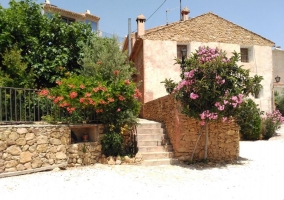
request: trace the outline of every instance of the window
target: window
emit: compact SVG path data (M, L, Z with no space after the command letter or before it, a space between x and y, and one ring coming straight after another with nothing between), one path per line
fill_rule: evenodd
M73 23L71 22L75 22L75 19L63 17L60 17L63 19L61 20L68 24Z
M187 49L187 45L177 45L177 57L178 59L182 59L181 50L183 49Z
M249 48L242 48L240 49L241 51L241 62L249 62L249 53L247 52L249 52L248 49Z

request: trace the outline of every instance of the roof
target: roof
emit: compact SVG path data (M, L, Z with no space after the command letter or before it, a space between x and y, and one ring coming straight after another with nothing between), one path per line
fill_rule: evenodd
M53 13L58 13L63 16L67 17L71 17L76 19L77 20L89 20L97 22L101 19L99 17L88 13L89 12L82 13L78 13L62 9L63 8L57 8L59 7L49 4L44 3L43 6L44 11L50 12Z
M246 45L275 46L275 43L253 32L248 30L225 19L211 12L183 21L174 22L167 25L160 26L146 30L144 35L140 39L147 40L167 40L176 41L182 43L188 43L193 41L206 43L209 42L215 42L235 44ZM128 37L125 40L124 48L126 48L128 43ZM133 37L137 36L135 32L132 36Z

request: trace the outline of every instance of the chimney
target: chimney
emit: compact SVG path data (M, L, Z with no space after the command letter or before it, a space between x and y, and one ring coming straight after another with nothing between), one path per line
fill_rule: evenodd
M91 14L90 10L86 10L87 15L88 14Z
M185 7L181 12L182 17L182 21L184 21L188 20L188 15L190 12L188 8L189 7Z
M136 22L137 20L137 33L138 37L144 35L145 33L145 24L146 18L141 14L137 17Z

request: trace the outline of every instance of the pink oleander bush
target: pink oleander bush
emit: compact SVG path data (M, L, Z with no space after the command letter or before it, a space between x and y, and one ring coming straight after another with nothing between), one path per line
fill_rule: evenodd
M200 47L196 52L191 54L189 58L185 59L185 63L178 62L181 66L181 81L177 83L174 92L177 100L181 102L182 107L181 110L183 114L200 120L200 134L203 130L203 126L205 126L205 143L204 160L207 160L208 130L208 121L221 120L224 122L229 122L234 119L237 113L237 108L243 103L243 98L254 91L256 85L260 83L258 78L249 76L249 70L242 69L242 66L238 66L237 63L240 59L240 54L233 52L233 56L229 58L227 57L225 52L217 48L204 47ZM191 159L191 163L193 159L194 150Z
M235 52L231 58L227 58L225 52L217 48L199 47L199 49L188 58L185 63L185 68L184 72L181 76L182 80L177 85L174 91L178 100L183 104L182 112L187 115L201 120L201 125L204 125L206 121L219 119L226 121L230 119L235 114L235 110L242 104L243 98L251 92L251 87L252 79L249 75L249 71L244 69L236 64L239 59L239 55Z
M275 110L271 113L266 113L266 115L262 120L262 133L263 139L268 139L275 135L277 130L281 127L281 125L284 121L284 117L282 115L279 110Z

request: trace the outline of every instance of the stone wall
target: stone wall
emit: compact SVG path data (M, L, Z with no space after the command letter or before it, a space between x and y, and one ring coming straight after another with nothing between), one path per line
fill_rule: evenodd
M103 135L103 125L78 125L74 126L62 125L5 125L0 127L0 177L16 175L51 169L58 167L70 167L84 165L89 165L98 162L101 157L101 147L100 140ZM78 139L77 143L71 144L71 130L74 132ZM83 142L81 139L81 134L86 133L90 134L88 142Z
M68 150L68 158L69 158L68 162L68 166L71 167L85 165L89 165L94 164L100 161L101 155L101 149L102 147L100 143L98 142L83 142L85 143L81 143L71 144Z
M50 168L57 166L66 166L68 157L67 156L67 149L70 142L70 131L69 127L65 126L41 125L12 125L10 126L0 126L0 173L14 173L24 171L35 171L41 168L44 170Z
M198 135L200 128L200 122L194 119L187 117L179 112L180 108L173 95L169 95L146 103L143 110L142 117L149 120L154 120L163 123L173 146L175 157L181 160L189 160L193 151ZM239 155L239 128L237 124L233 122L229 123L218 123L212 122L209 126L208 160L213 161L229 161L237 159ZM205 133L203 132L195 152L194 160L202 160L204 153Z

